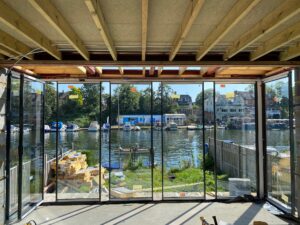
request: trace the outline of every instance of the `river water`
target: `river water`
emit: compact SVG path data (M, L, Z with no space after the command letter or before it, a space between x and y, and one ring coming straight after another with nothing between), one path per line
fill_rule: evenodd
M153 138L154 160L155 164L160 164L162 156L161 153L161 143L163 143L163 155L165 166L170 167L178 166L183 161L191 161L197 167L201 162L203 134L201 130L191 131L184 129L179 129L176 131L153 131ZM99 144L101 138L102 163L108 163L109 159L109 132L96 132L80 131L75 133L67 132L62 132L58 134L59 146L59 152L71 149L80 150L89 150L94 152L92 158L99 159ZM151 132L149 129L128 132L120 130L111 130L111 161L117 163L125 156L120 156L118 151L119 147L126 148L131 148L137 146L140 148L151 148ZM246 145L255 145L255 131L249 130L217 130L217 139L226 140L231 140L237 144ZM267 132L268 141L268 146L288 146L290 135L289 130L271 130ZM45 133L45 152L49 157L48 159L55 157L56 149L56 133ZM29 151L34 151L34 132L30 132L24 135L24 142ZM12 134L12 140L11 144L12 154L16 154L18 143L18 133ZM213 130L205 130L205 142L208 143L208 137L213 137ZM145 154L141 156L146 164L150 154ZM2 140L5 140L5 134L1 133Z

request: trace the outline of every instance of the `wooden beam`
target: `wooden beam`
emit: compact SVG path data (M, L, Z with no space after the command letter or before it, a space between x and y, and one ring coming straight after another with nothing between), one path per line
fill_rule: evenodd
M179 67L179 71L178 74L181 75L184 73L187 67Z
M1 45L10 50L13 52L14 52L21 56L22 55L24 55L24 57L29 59L33 59L32 55L26 55L33 49L31 49L26 45L16 39L10 35L5 32L0 30L0 45Z
M118 67L120 74L123 75L124 74L124 70L123 67Z
M198 16L204 4L205 0L192 0L189 5L186 11L182 22L176 36L172 45L172 48L169 54L169 60L172 61L176 55L180 48L184 40L189 32L191 28L193 23Z
M116 67L118 66L135 67L167 66L168 67L188 66L212 67L218 66L235 67L247 66L252 67L260 66L265 67L271 66L269 67L292 66L290 67L300 66L300 60L288 61L278 61L280 60L272 61L239 61L235 60L229 61L194 61L158 61L146 61L144 62L139 60L127 61L97 60L92 60L88 61L84 60L65 60L61 61L55 60L22 60L17 64L23 66L40 66L40 65L61 67L68 66L111 66ZM17 61L13 60L2 60L0 63L0 67L8 67L13 65Z
M276 68L272 70L265 73L266 77L267 76L278 74L286 71L290 69L289 67L279 67L281 68Z
M102 67L97 66L96 68L95 66L97 73L98 71L99 75L100 77L103 73Z
M298 22L286 30L284 30L274 36L265 42L253 52L251 54L251 60L255 60L268 53L279 48L280 47L299 38L300 38L300 22Z
M153 76L155 71L155 67L153 66L151 66L149 71L149 75L152 76Z
M221 21L213 30L208 36L205 40L202 47L201 46L197 53L196 60L201 60L207 52L213 48L227 33L253 9L261 0L244 0L242 1L238 1Z
M285 51L280 54L280 59L281 61L285 61L289 60L298 56L300 56L300 42L298 42L298 44L296 46L290 47Z
M27 38L40 48L42 49L51 55L55 58L59 60L61 59L61 54L51 41L44 35L38 30L35 28L27 21L22 17L12 8L7 5L2 1L0 1L0 21L24 36Z
M162 73L163 69L163 67L159 67L157 68L158 74L159 77Z
M11 58L14 58L18 56L19 55L5 47L0 45L0 54L4 55Z
M71 44L74 49L80 53L85 60L89 60L89 53L81 40L63 16L50 1L40 0L28 0L31 4L56 30Z
M142 32L142 61L145 61L146 59L146 53L147 37L147 33L148 15L148 0L142 0Z
M300 12L300 0L289 0L282 3L279 7L274 10L261 20L253 27L247 32L242 35L239 39L234 42L233 46L229 48L227 52L224 55L224 60L227 60L246 48L248 46L256 41L266 34L272 31L285 22Z
M90 12L95 24L100 33L102 38L112 57L115 62L117 59L117 53L112 39L108 28L102 12L101 9L100 4L98 0L85 0L87 7Z

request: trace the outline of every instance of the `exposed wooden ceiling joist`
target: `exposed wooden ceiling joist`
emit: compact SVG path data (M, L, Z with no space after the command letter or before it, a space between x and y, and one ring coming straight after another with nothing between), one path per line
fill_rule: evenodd
M117 53L114 45L113 40L111 36L104 17L101 9L100 4L98 0L85 0L87 7L90 12L96 26L100 33L102 38L112 57L115 62L117 59Z
M121 75L125 74L124 73L124 71L123 67L118 67L118 69Z
M74 49L80 53L85 60L89 60L89 53L81 40L63 16L50 1L38 0L28 0L31 4L57 31L72 45Z
M289 19L300 13L300 0L288 0L290 1L285 1L277 8L265 17L259 21L256 25L234 42L233 46L229 48L227 52L224 55L224 60L227 60L246 48L248 46L253 43L266 34L275 29Z
M61 59L61 54L52 42L51 40L50 40L38 30L32 26L29 22L22 17L12 8L7 5L2 1L0 1L0 21L21 34L31 41L40 48L42 49L51 55L55 58L59 60Z
M198 16L201 9L204 4L205 0L192 0L189 5L187 10L186 11L182 22L176 36L172 45L172 48L169 54L169 60L172 61L176 55L180 48L183 42L190 30L192 26L194 21L197 17Z
M261 0L244 0L242 1L237 1L237 2L228 13L222 20L218 25L209 35L205 40L203 44L200 48L197 53L196 60L201 60L206 54L206 53L214 47L216 43L218 43L232 28L251 11Z
M16 39L10 35L0 30L0 45L2 45L6 48L18 54L19 55L29 59L33 59L32 55L27 54L31 52L31 49L26 45Z
M297 23L285 30L277 34L270 39L266 41L259 47L253 52L251 54L251 60L255 60L268 53L279 48L280 47L286 44L299 38L300 38L300 22Z
M299 42L296 46L290 47L285 51L281 53L280 58L281 61L284 61L289 60L298 56L300 56L300 44Z
M181 75L185 72L187 67L179 67L179 75Z
M159 67L157 68L158 74L159 77L162 73L163 69L163 67Z
M0 54L4 55L11 58L14 58L18 56L19 55L9 49L5 47L0 45Z
M148 0L142 0L142 32L142 61L144 61L146 60L146 56L147 38L148 20Z

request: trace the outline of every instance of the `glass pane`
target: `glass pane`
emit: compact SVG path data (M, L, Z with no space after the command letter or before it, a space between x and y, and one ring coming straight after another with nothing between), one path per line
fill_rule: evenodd
M247 195L256 195L256 136L255 131L256 127L255 112L255 84L216 84L215 96L216 112L216 156L217 178L217 186L218 198L229 197L233 197Z
M54 167L55 169L56 151L56 132L51 132L51 122L56 121L57 109L56 110L57 104L57 82L47 82L45 85L45 106L44 111L45 115L44 138L45 163L45 168L44 201L47 202L54 202L56 194L55 193L55 180L56 182Z
M7 76L4 74L0 73L0 224L4 224L5 210L4 205L5 207L5 172L6 152L6 125L5 121L6 117L5 118L6 109L5 111L6 103L6 96L7 80Z
M201 95L202 91L202 84L163 84L163 91L163 162L164 169L163 176L163 194L164 198L200 198L204 197L204 178L202 162L203 156L203 142L202 99Z
M24 81L23 98L24 103L23 106L23 155L22 162L23 160L22 171L22 214L26 213L29 210L42 200L43 182L43 111L43 85L42 83L25 79Z
M59 106L59 123L53 122L50 130L54 132L58 131L58 137L59 145L58 152L57 190L58 199L99 199L99 190L100 174L99 170L100 142L100 127L99 123L100 113L100 84L59 84L58 88Z
M20 81L19 77L11 77L11 98L10 102L11 116L11 129L10 134L11 136L10 145L10 197L9 201L10 201L9 209L10 219L12 220L17 218L18 202L18 161L19 159L18 154L19 132L19 118L20 90Z
M214 141L214 137L215 139L214 132L214 83L212 82L204 82L204 118L204 123L205 131L204 129L205 139L205 161L204 165L205 171L206 196L206 199L213 199L217 196L215 196L216 190L215 186L216 184L215 180L216 176L215 165L215 161L214 154L215 156Z
M101 201L108 201L109 199L109 154L110 132L110 83L108 82L102 82L101 87L101 122L102 126L101 139L101 163L102 167L101 186Z
M290 145L289 116L289 97L288 78L284 78L266 83L265 87L266 121L267 134L266 138L267 148L267 164L268 196L276 200L283 205L290 208L291 204L291 190Z
M161 101L161 83L159 82L153 82L152 85L153 90L152 88L153 102L152 100L153 114L152 118L153 124L153 151L154 155L153 174L153 200L162 200L162 122L161 124L162 119L161 106L162 108Z
M111 137L110 160L110 199L133 199L152 198L151 147L151 84L111 84L112 105L111 110L111 120L112 124Z

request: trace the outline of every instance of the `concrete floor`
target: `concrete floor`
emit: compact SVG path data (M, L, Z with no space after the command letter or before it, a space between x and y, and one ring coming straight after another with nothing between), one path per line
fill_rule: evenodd
M273 225L279 225L290 224L275 216L266 211L260 204L248 203L233 203L229 204L219 203L196 203L179 203L135 204L121 204L99 205L83 205L61 206L41 206L22 221L16 224L23 224L33 218L39 225L53 224L62 225L88 224L86 225L112 224L140 225L179 224L200 224L199 216L204 216L211 223L213 223L212 216L216 214L218 221L220 220L238 225L244 225L251 224L256 220L261 220Z

